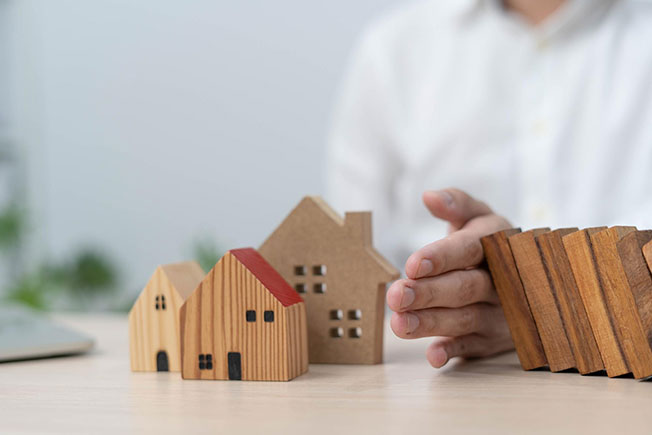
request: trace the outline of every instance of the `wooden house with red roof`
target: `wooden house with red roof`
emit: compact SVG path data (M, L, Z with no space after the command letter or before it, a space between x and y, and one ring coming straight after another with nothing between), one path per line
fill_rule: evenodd
M162 265L157 268L137 299L129 313L128 321L129 325L130 361L132 371L181 371L180 344L179 310L184 302L190 295L205 276L204 272L197 262L191 261L172 264Z
M222 257L187 300L180 310L182 375L183 379L201 379L287 381L306 372L308 368L306 312L303 300L262 256L252 248L230 250Z
M305 300L307 313L309 342L309 363L331 363L372 364L382 362L384 309L386 284L399 277L399 271L394 267L375 250L372 244L371 212L347 212L343 219L320 197L305 197L259 248L260 253L294 288Z

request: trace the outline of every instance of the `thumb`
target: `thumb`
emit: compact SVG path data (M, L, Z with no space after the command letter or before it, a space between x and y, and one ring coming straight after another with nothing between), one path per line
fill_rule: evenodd
M466 193L458 189L451 188L435 191L428 191L424 192L422 198L425 205L433 216L449 222L452 230L457 230L461 228L470 220L477 217L493 213L489 206L483 202L475 199Z

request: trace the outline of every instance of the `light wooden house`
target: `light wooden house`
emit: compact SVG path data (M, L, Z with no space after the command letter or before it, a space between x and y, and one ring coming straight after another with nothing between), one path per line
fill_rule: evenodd
M306 301L309 344L309 359L311 363L335 363L370 364L382 362L383 327L385 291L388 282L398 278L399 272L372 247L371 212L348 212L343 219L319 197L305 197L260 247L260 252Z
M199 379L287 381L306 372L308 367L306 314L303 300L260 254L252 248L230 250L206 276L182 307L180 312L181 330L182 378L187 379Z
M181 367L180 353L179 316L179 310L185 300L193 291L203 278L205 274L197 262L184 262L159 266L137 299L129 313L130 362L132 371L180 371Z

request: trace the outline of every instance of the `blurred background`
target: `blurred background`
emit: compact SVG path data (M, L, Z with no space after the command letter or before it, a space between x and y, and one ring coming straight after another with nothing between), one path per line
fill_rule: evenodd
M294 0L233 2L198 0L188 2L157 0L0 0L0 297L43 309L127 310L158 264L197 258L206 269L228 248L260 244L304 194L323 194L324 150L332 107L354 40L369 19L400 2L396 0L309 2Z

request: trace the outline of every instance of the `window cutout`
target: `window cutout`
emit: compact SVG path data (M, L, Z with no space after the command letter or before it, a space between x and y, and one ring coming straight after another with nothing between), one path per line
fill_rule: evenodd
M161 308L162 310L166 310L166 305L165 296L163 295L161 295Z
M267 311L264 311L264 321L267 322L273 322L274 320L274 311L269 310L265 310Z
M343 316L343 314L342 310L336 309L330 311L330 319L333 320L342 320Z
M212 370L213 368L212 358L212 354L199 354L198 358L199 366L199 370Z
M205 355L203 354L199 354L198 358L199 362L199 370L204 370L205 368Z
M349 337L352 338L360 338L362 334L362 329L358 327L359 328L350 328L349 331Z
M356 309L352 310L348 310L348 319L351 320L361 320L362 314L361 310L359 309Z
M313 271L313 275L318 276L325 276L326 274L326 265L314 265L312 269Z
M306 274L306 267L302 265L298 265L294 267L294 272L295 276L305 276Z
M159 302L160 300L158 294L155 298L155 309L158 310L159 310L160 306L159 307Z
M322 294L326 292L326 284L324 283L316 283L313 285L313 289L314 293L318 293Z
M341 338L343 335L343 328L339 327L335 328L330 328L330 336L334 338Z
M255 322L256 320L256 311L254 310L247 310L246 313L246 321L249 322Z
M297 283L299 284L295 284L295 290L299 293L306 293L306 285L302 283Z

